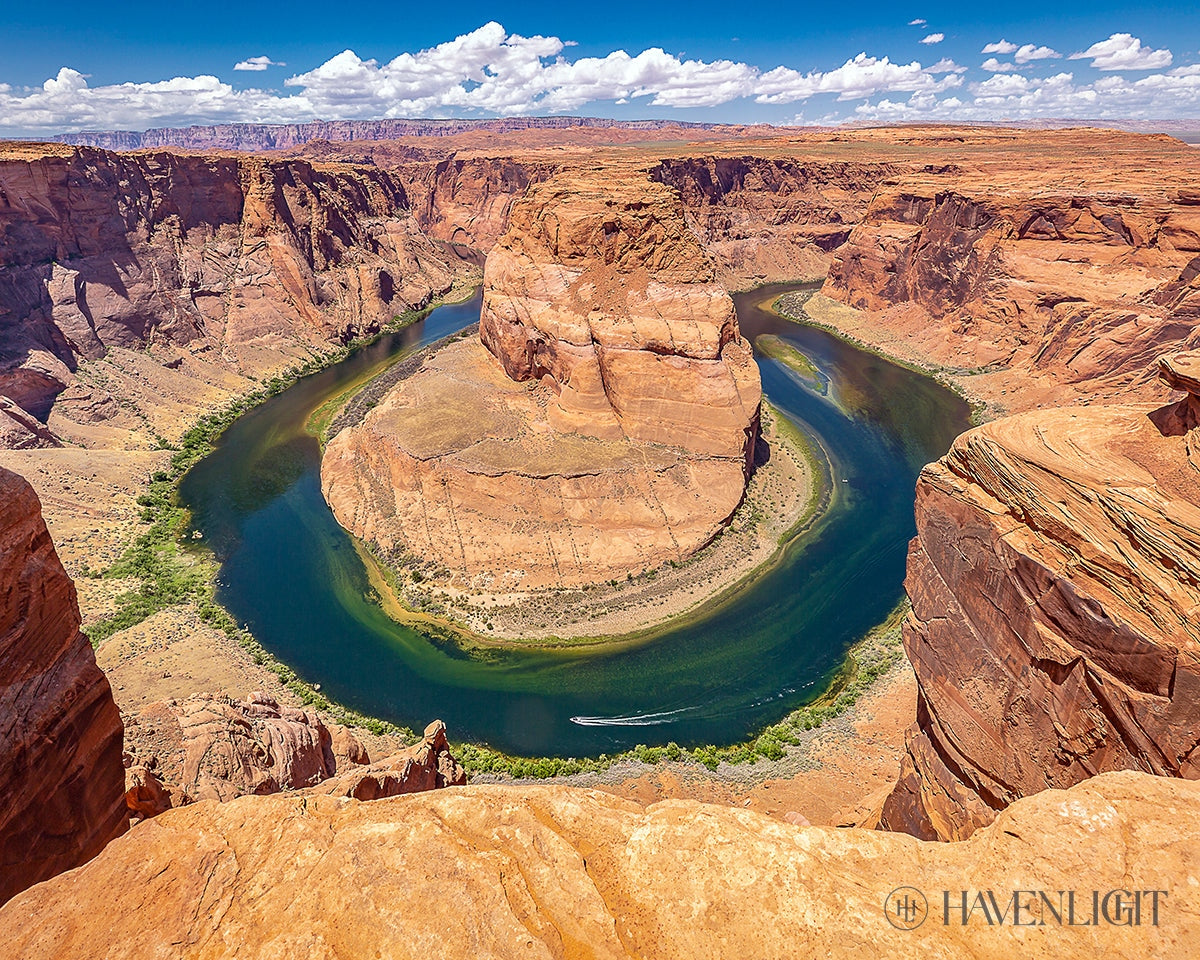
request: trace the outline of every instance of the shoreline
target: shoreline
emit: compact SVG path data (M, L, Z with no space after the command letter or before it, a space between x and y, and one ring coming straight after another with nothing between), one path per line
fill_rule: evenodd
M504 594L474 593L427 581L418 584L379 558L372 546L348 534L368 569L368 576L386 612L397 622L463 646L564 649L628 646L650 642L667 631L709 616L773 569L797 540L817 524L833 505L835 492L828 461L818 441L797 428L765 401L763 408L764 439L767 433L772 458L754 472L742 501L727 526L709 544L683 563L665 565L620 583L599 583L580 587ZM449 597L471 606L464 620L453 619L439 613ZM562 631L562 623L548 624L560 615L586 627L586 631ZM613 625L612 632L599 632L596 626Z
M138 632L139 626L117 632L97 650L123 711L137 712L136 688L126 692L123 681L129 681L129 667L140 668L146 687L142 702L211 690L243 696L252 690L264 690L282 701L314 708L328 719L365 731L381 732L407 743L413 733L377 718L353 715L339 704L332 703L314 687L298 678L288 666L267 654L247 632L231 621L221 629L198 615L197 603L190 602L164 608L144 620L157 639L136 638L138 642L121 644L115 642ZM458 741L455 746L465 765L474 773L502 771L527 775L564 775L580 771L562 767L563 761L551 758L508 757L486 747ZM726 746L681 751L680 759L690 759L697 768L731 765L737 770L749 770L748 764L765 756L757 746L772 754L778 749L777 724L766 726L747 741ZM120 491L115 503L104 502L109 515L138 510L132 502L153 487L152 468L140 479L126 469L115 471ZM254 406L252 390L195 421L185 433L219 421L232 412L240 415ZM272 381L279 390L305 374L327 368L350 348L341 347L321 356L310 356L303 370L291 371L292 376ZM38 455L56 451L11 451L9 455L30 465L17 471L29 475L40 469ZM56 499L48 516L52 531L69 517L63 510L79 509L75 504ZM131 533L126 549L149 528L144 516L140 520L122 524L120 529ZM602 757L585 761L580 768L605 770L629 756ZM194 668L195 647L214 669L180 670L180 658L188 668ZM793 714L803 714L841 684L843 670L818 699ZM89 576L87 565L78 558L71 565L77 579ZM150 623L161 619L176 634L185 633L186 643L166 637L163 625ZM154 464L166 464L171 450L152 451ZM405 324L393 324L360 342L367 343ZM854 653L870 637L866 637L848 651L844 667L851 667ZM123 660L104 655L117 652L119 646L128 648ZM207 440L215 440L226 424L208 431ZM90 624L95 622L96 604L89 603L84 616L91 612ZM150 649L159 655L152 665L144 661ZM173 692L168 687L183 685L187 689ZM87 456L106 451L76 451ZM670 755L660 752L659 760L670 761ZM425 307L406 322L431 308ZM224 607L212 604L223 615ZM474 294L471 286L464 300ZM163 679L175 675L169 685Z

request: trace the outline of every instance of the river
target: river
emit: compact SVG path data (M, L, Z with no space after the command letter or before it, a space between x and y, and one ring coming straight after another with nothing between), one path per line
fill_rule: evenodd
M848 648L888 614L901 597L907 541L914 535L913 488L920 466L946 452L953 438L968 426L969 405L934 381L814 328L791 323L761 308L794 284L734 296L744 336L773 333L807 355L830 382L823 396L784 365L759 357L764 393L773 405L818 441L828 456L834 481L831 506L818 523L789 547L779 563L719 610L642 645L558 650L511 647L471 648L432 640L390 619L372 599L367 574L350 538L337 524L320 494L318 443L304 428L310 412L349 384L479 319L480 293L467 303L440 307L418 322L307 378L238 419L182 481L179 495L220 563L218 598L264 647L326 695L356 710L420 729L435 716L446 721L452 736L524 755L585 756L674 741L685 746L734 743L816 696L841 665Z

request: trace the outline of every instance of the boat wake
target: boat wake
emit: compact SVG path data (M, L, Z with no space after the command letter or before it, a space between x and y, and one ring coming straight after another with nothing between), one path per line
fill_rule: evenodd
M626 716L602 717L574 716L570 718L571 722L583 726L649 726L660 725L673 722L671 718L681 714L693 711L696 707L688 707L675 710Z

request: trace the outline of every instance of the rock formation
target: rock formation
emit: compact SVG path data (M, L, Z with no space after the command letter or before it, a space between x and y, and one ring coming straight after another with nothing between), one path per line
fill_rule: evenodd
M1192 186L1199 164L1194 150L1167 138L1137 138L1113 134L1029 134L1015 135L1026 153L1018 163L1000 142L955 162L899 173L879 185L862 220L835 255L822 293L852 306L881 314L876 325L920 357L959 370L995 367L999 387L1019 376L1022 389L1007 390L1004 406L1018 411L1040 400L1056 402L1149 400L1154 392L1151 370L1158 353L1200 346L1200 194ZM1090 165L1086 153L1104 153L1104 165Z
M1179 402L1153 411L1136 407L1078 407L1028 413L988 424L959 437L946 457L922 471L915 500L918 532L910 548L907 586L913 605L903 637L919 683L918 720L909 737L901 779L883 808L882 826L929 838L959 839L993 820L1006 805L1048 787L1065 787L1104 771L1129 768L1167 776L1200 779L1200 419L1200 353L1165 357L1160 368L1164 381L1187 394Z
M32 884L86 861L127 828L122 750L122 723L108 683L97 666L91 645L82 633L75 589L59 561L31 486L13 473L0 469L0 903Z
M145 817L149 808L163 804L154 783L167 788L171 807L208 799L226 801L242 795L262 795L313 788L322 793L333 793L369 799L463 783L466 776L451 754L442 722L430 723L421 742L373 764L362 744L346 727L325 724L315 712L282 706L263 694L252 694L245 702L209 694L151 704L128 720L130 749L128 781L130 809Z
M43 422L81 362L102 357L110 349L168 346L193 352L221 351L226 364L251 374L286 362L283 345L324 346L372 329L451 286L455 258L422 234L408 212L403 186L387 174L375 169L250 158L166 154L118 155L95 149L12 145L0 152L0 397L9 398L0 419L12 419L10 405ZM114 414L118 403L81 395L92 415Z
M1023 800L963 844L941 845L878 832L794 826L753 812L686 801L665 801L646 808L602 793L551 787L475 787L365 803L336 798L256 797L173 810L131 831L84 868L29 890L0 910L2 956L155 957L303 956L319 960L372 956L679 958L866 957L1045 958L1146 957L1181 960L1193 954L1200 918L1184 878L1195 873L1195 851L1200 843L1200 785L1124 772ZM894 928L884 911L894 890L906 885L925 898L929 912L915 929ZM1092 920L1092 891L1131 890L1106 906L1118 925ZM1012 891L1045 890L1062 923L1035 896L1021 895L1019 925L1013 926ZM1007 919L1001 925L973 899L991 891ZM964 926L957 905L965 889L971 910ZM1068 891L1076 891L1075 925L1070 927Z
M508 230L487 259L479 341L464 340L444 348L390 392L358 425L346 428L328 446L322 466L322 489L340 523L393 558L413 556L476 583L511 588L595 582L684 559L712 539L740 502L756 445L761 387L750 347L740 335L731 300L717 281L714 263L685 224L678 192L643 179L562 176L536 186L513 209Z

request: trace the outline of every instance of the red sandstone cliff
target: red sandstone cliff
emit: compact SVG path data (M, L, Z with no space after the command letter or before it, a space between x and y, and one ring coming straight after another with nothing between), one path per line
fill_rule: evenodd
M1082 398L1114 400L1153 398L1153 363L1160 352L1192 348L1200 342L1200 193L1188 185L1200 170L1195 151L1169 139L1091 134L1091 147L1063 134L1059 153L1047 155L1048 135L1029 136L1025 158L1003 151L898 175L881 184L864 216L835 255L822 293L851 306L881 314L875 322L892 348L959 370L992 366L998 371L992 393L1005 389L1004 407L1020 410L1040 400L1065 402Z
M322 464L322 490L340 523L393 558L414 557L460 582L496 590L596 582L681 561L712 540L742 500L756 443L761 389L756 365L711 259L686 223L678 192L642 177L564 174L533 188L513 209L507 231L488 256L479 338L447 346L389 392L371 412L329 442Z
M98 150L13 145L0 154L0 395L43 422L81 361L103 357L109 349L169 345L194 351L219 350L226 364L250 375L278 360L281 344L324 346L369 331L450 286L457 259L422 234L409 213L402 185L382 170L241 157L191 157L168 154L117 155ZM104 403L93 403L88 416L104 416Z
M85 862L127 827L122 761L122 724L108 682L97 666L91 645L81 632L75 589L58 560L33 489L19 476L0 468L0 903L35 883Z
M1183 353L1163 362L1162 375L1173 388L1189 391L1182 401L1156 410L1133 407L1066 408L1018 415L963 434L944 458L924 470L917 485L917 536L910 549L907 587L914 605L903 635L919 683L918 723L910 732L901 779L883 808L881 825L927 838L960 839L993 819L1008 803L1047 788L1068 786L1105 770L1134 769L1170 777L1200 777L1200 355Z

